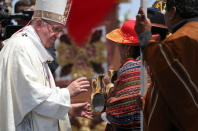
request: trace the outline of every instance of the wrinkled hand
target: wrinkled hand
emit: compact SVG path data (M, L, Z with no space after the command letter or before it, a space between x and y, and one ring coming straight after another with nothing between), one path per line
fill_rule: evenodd
M93 119L92 114L90 107L90 104L87 102L83 102L85 103L78 103L72 104L71 108L69 112L70 115L72 116L79 117L83 117L89 119Z
M149 19L148 18L147 19L143 10L143 8L140 8L138 14L136 16L136 21L135 30L138 35L141 33L144 33L142 32L149 30L147 31L151 31L151 23Z
M90 83L87 79L86 77L82 77L80 78L79 78L74 81L70 84L67 86L69 87L67 87L70 93L70 96L73 97L83 92L85 92L89 90L86 88L90 87Z

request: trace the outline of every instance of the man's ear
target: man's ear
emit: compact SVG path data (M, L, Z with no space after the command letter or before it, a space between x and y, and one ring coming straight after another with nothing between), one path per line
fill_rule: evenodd
M170 17L169 17L171 21L175 21L176 18L177 20L177 15L176 11L177 11L176 7L172 7L170 10Z
M41 29L43 21L42 23L42 21L39 17L38 19L36 19L34 26L35 30L38 31Z

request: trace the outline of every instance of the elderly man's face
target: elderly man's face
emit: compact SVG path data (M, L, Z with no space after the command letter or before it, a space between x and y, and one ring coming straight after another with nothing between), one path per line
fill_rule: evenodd
M42 24L41 25L43 26L39 27L42 29L38 31L40 32L38 33L41 40L45 47L46 48L48 48L52 46L57 38L60 38L61 32L63 31L64 27L63 25L55 22L44 20L42 20Z

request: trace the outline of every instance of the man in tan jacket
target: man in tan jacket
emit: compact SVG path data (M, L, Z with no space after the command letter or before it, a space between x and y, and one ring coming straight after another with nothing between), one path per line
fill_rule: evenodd
M165 21L167 26L172 35L168 37L162 42L156 42L152 40L151 33L151 25L150 21L146 18L144 13L141 8L139 12L136 17L136 25L135 29L140 41L143 53L143 58L146 62L150 68L152 77L153 86L149 88L147 94L145 98L144 113L144 129L147 131L197 131L198 129L198 71L197 67L198 63L198 0L167 0L166 2L167 10L166 8Z

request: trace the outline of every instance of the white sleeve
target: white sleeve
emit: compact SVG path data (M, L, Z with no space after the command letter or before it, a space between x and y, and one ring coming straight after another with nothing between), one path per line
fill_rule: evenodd
M51 90L53 90L51 95L42 103L32 110L38 113L39 114L50 117L58 119L64 119L66 114L70 111L69 110L71 104L70 101L70 97L69 90L66 88L62 88L56 87Z

